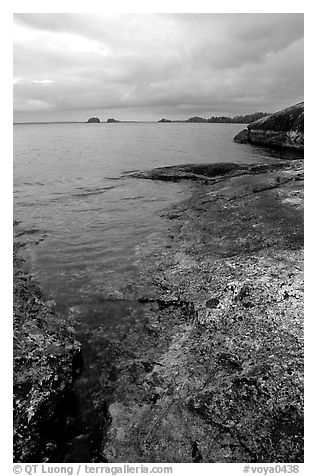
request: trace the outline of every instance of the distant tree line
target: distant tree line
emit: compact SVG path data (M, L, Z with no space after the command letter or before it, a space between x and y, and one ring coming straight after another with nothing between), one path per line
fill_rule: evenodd
M232 117L224 116L213 116L207 119L196 116L188 119L184 122L203 123L239 123L248 124L269 115L269 113L257 112L256 113L244 115L240 115Z
M158 122L161 123L182 122L193 123L235 123L248 124L269 115L269 113L257 112L252 114L233 116L235 117L221 116L213 116L209 118L204 118L197 116L192 117L186 120L172 120L165 118L160 119ZM101 123L100 119L96 117L90 117L87 122L90 123ZM116 119L112 118L108 118L106 122L108 123L127 122L132 122L130 121L120 121Z

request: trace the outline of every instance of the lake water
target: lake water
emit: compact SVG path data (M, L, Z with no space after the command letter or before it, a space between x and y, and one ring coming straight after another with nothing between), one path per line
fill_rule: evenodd
M125 123L119 124L19 124L14 126L14 219L19 220L29 242L28 255L32 270L37 276L48 298L56 301L58 309L65 311L75 306L79 315L84 307L86 317L90 305L94 306L100 297L118 296L132 284L134 275L135 248L144 238L161 224L160 212L169 205L185 197L189 184L156 182L124 177L127 171L149 169L160 166L187 163L230 162L260 162L280 157L281 153L247 145L235 144L232 140L236 133L245 126L237 124L185 124Z

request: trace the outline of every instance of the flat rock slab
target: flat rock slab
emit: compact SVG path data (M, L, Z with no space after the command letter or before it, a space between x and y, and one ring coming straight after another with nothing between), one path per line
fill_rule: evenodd
M148 171L134 171L126 174L126 176L146 179L178 182L176 181L188 180L212 184L230 177L242 175L257 174L282 169L292 168L292 164L288 161L278 161L268 164L248 164L228 163L196 164L186 164L156 168Z
M194 179L190 198L166 211L165 227L151 235L138 250L140 278L139 293L145 318L142 328L132 329L129 338L136 345L129 364L121 362L118 366L116 385L108 407L110 424L104 436L104 456L110 462L303 462L303 169L303 161L295 161L290 163L268 164L260 169L227 164L219 175L215 175L215 167L187 166L158 169L137 176L158 179L185 173L220 179L212 183Z

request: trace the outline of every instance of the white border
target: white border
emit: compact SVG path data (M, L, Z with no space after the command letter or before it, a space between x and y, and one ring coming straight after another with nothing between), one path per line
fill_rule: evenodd
M305 167L306 171L305 188L305 335L305 411L306 420L305 441L305 467L299 474L314 475L313 464L315 458L316 398L315 382L316 378L316 327L315 296L316 292L315 277L316 269L315 240L316 232L314 224L317 220L314 211L316 200L315 193L317 176L315 164L317 160L316 153L313 149L314 144L316 107L314 103L316 75L314 68L316 62L315 47L316 13L312 1L267 1L263 2L247 1L232 1L210 2L195 0L195 2L177 2L169 0L151 1L137 1L131 2L119 0L114 1L115 9L104 1L67 1L56 0L54 1L16 1L1 7L0 28L2 35L0 46L2 63L1 74L1 135L2 139L1 170L2 183L0 189L2 227L1 240L1 323L1 373L3 385L1 393L2 424L1 457L8 471L4 470L3 474L12 474L12 425L11 406L12 370L12 332L11 327L12 305L12 158L12 40L12 14L21 12L66 13L109 11L109 12L172 13L228 13L305 13L305 142ZM201 474L243 474L241 465L232 465L208 464L196 466L181 464L173 474L190 474L194 471Z

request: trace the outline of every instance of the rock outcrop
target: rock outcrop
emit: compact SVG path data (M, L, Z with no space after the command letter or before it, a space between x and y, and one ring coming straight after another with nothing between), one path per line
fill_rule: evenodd
M136 311L138 327L134 323L128 338L112 347L112 364L115 368L111 380L114 386L107 410L109 424L104 439L104 458L110 463L134 462L205 463L303 462L303 164L302 159L257 165L229 164L195 164L162 168L134 175L143 179L166 180L193 179L192 195L164 212L165 219L160 229L153 232L137 250L137 264L140 274L138 295L144 309Z
M247 128L234 137L234 141L240 143L251 143L251 144L268 146L283 147L301 150L304 150L304 103L302 102L267 116L249 124Z
M67 407L74 404L71 401L71 388L75 363L78 358L79 344L74 337L74 331L63 318L54 312L48 303L44 301L41 291L37 283L24 269L24 261L19 255L19 249L23 244L15 242L14 257L14 387L14 462L55 462L60 461L62 457L61 448L65 435L67 424Z
M241 175L256 174L260 174L281 168L285 168L285 163L282 161L269 164L245 164L231 163L195 164L186 164L171 166L161 167L146 171L135 171L127 173L128 177L142 178L146 179L166 181L176 182L186 180L188 180L211 184L221 181L225 178L233 177Z

